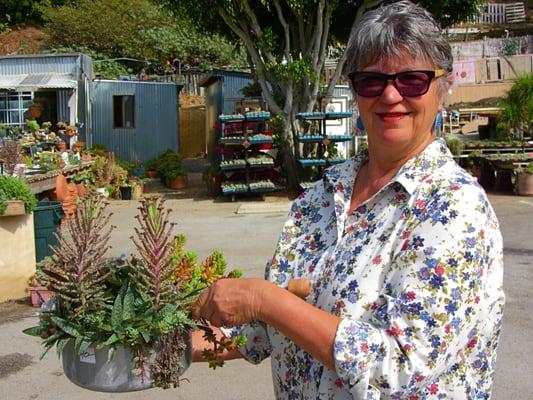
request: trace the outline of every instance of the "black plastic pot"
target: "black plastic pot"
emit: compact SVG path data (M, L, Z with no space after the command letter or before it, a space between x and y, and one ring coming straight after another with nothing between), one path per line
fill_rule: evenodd
M132 198L132 187L130 186L126 187L120 187L121 199L124 200L131 200Z

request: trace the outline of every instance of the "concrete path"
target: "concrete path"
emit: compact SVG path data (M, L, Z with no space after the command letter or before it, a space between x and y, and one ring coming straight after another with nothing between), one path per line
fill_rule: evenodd
M61 399L84 400L137 400L144 399L165 400L169 399L198 400L214 398L220 400L266 400L273 399L269 361L255 367L241 360L229 362L223 368L213 371L204 364L195 364L186 372L184 381L180 388L163 391L157 389L125 394L111 394L90 392L73 385L63 375L60 359L52 352L39 362L39 340L22 334L21 330L36 323L36 309L16 303L0 304L0 400L56 400ZM508 299L498 361L496 380L493 396L496 400L533 399L533 390L530 382L533 375L533 320L531 313L533 306L533 242L531 226L533 219L533 198L493 195L491 200L501 221L505 244L505 286ZM290 203L278 198L260 202L249 199L234 203L220 200L214 201L199 195L193 199L184 197L170 200L166 203L173 209L172 218L177 224L176 231L184 233L188 239L188 249L197 252L200 258L207 256L213 249L222 249L231 267L240 267L248 277L261 277L265 263L271 257L276 240ZM118 227L112 237L112 254L130 253L133 249L128 237L132 234L136 202L116 202L109 207L114 213L112 222Z

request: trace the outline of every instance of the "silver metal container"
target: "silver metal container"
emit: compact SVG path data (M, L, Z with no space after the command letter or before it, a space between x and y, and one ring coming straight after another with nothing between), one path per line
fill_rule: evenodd
M156 354L152 351L148 358L144 375L140 376L135 373L135 365L132 354L128 348L118 346L111 361L108 361L109 352L110 348L106 346L101 349L89 348L81 356L75 353L73 339L65 347L62 353L63 369L65 374L70 381L77 385L89 390L103 392L126 392L142 390L152 388L153 384L150 374L150 360L154 359ZM182 375L190 365L192 358L190 338L190 333L188 333L187 349L181 359L181 367L178 374Z

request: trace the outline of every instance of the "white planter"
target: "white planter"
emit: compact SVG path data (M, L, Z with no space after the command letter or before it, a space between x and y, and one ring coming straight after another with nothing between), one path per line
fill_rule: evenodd
M110 350L107 346L98 350L93 347L89 347L86 352L81 355L77 355L74 349L74 343L72 339L64 349L62 353L63 370L68 379L75 384L89 390L103 392L128 392L148 389L154 386L150 374L150 360L156 356L153 350L145 364L143 377L134 373L136 368L131 351L127 348L118 346L111 361L108 360ZM188 346L181 359L179 372L181 376L186 370L192 361L192 356L190 342L190 333L187 333Z

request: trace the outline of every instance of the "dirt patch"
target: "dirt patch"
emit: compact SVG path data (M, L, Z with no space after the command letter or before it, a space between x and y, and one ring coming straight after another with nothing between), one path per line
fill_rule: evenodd
M14 27L11 31L0 33L0 55L34 54L39 53L44 49L48 41L48 37L41 28L29 26Z
M0 379L6 378L8 376L18 372L24 369L33 363L33 358L30 354L14 353L0 356Z
M7 323L16 321L26 317L33 316L39 310L31 306L29 298L24 298L24 299L8 301L6 302L0 303L0 325Z

